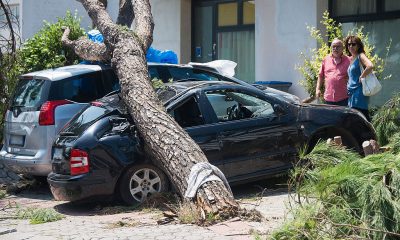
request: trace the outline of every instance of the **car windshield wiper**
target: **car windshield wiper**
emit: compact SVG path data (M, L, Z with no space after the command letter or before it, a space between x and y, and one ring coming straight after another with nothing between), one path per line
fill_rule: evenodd
M190 78L183 78L185 79L181 79L175 80L175 82L179 82L192 81L211 81L209 80L204 79Z
M110 92L103 97L108 97L109 96L120 92L122 90L119 89L117 90L113 90L115 91Z
M25 107L25 105L11 105L10 108L20 108Z

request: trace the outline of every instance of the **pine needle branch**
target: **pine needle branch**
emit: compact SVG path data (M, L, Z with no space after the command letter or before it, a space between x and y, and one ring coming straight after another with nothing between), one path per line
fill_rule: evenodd
M315 220L322 221L329 221L332 225L340 227L350 227L350 228L362 230L370 232L377 232L382 233L393 236L398 237L400 237L400 234L388 231L377 229L368 228L364 227L357 226L349 224L345 224L337 223L333 222L326 218L314 218Z

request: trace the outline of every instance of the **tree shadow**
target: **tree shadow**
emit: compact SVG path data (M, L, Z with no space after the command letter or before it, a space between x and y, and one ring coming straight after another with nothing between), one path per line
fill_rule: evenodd
M234 195L235 199L239 199L257 197L263 197L281 195L287 195L289 190L288 189L288 185L287 183L289 179L288 175L283 175L285 176L273 177L253 182L249 182L244 184L236 185L232 186L232 191Z
M56 211L65 215L78 216L98 216L111 215L123 213L152 213L170 210L170 206L176 203L176 196L170 193L161 193L152 195L149 199L142 203L138 203L133 205L125 205L118 199L113 196L107 196L99 197L72 202L64 202L53 207Z

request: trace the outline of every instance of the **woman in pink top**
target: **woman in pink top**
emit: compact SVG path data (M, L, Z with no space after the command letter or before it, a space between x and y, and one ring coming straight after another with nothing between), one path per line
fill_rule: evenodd
M316 96L318 99L321 95L321 90L322 82L324 82L325 90L324 95L324 99L327 104L330 104L342 106L348 106L348 98L347 87L348 75L347 70L350 64L350 58L342 53L344 48L343 43L340 39L333 39L331 46L331 54L325 57L322 63L319 74L316 89Z

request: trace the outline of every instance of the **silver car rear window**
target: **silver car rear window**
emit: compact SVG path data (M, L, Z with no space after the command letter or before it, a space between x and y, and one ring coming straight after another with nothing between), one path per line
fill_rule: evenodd
M71 77L57 81L52 82L49 93L49 100L58 100L67 99L76 102L90 102L103 96L110 91L108 91L105 93L99 90L102 90L101 80L102 80L101 72L99 70L98 72L94 72Z
M11 107L31 108L36 109L42 105L45 100L46 96L45 84L46 80L38 79L20 79L16 87L11 103Z

